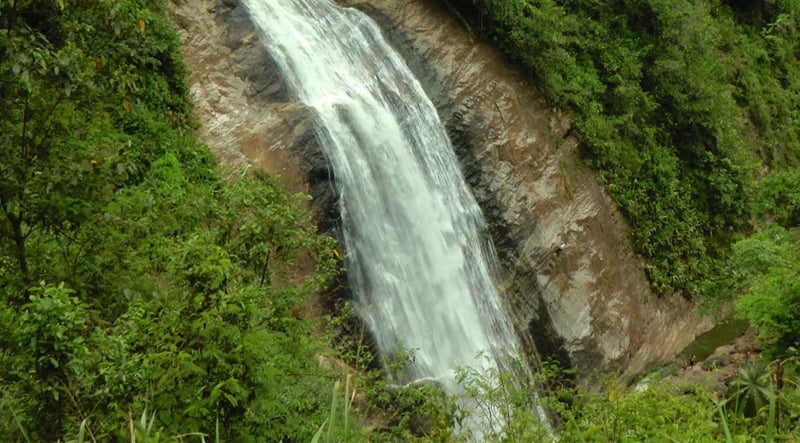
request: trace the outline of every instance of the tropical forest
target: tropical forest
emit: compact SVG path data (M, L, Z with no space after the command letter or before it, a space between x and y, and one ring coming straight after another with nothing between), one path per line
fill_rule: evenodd
M570 136L578 139L581 162L592 170L629 225L631 246L646 264L647 280L657 298L677 293L705 314L747 322L761 352L741 364L721 392L703 385L679 386L649 375L627 384L608 372L577 382L572 369L550 360L536 362L532 376L520 383L516 360L486 372L467 366L455 370L461 394L451 395L435 383L397 383L415 354L379 355L348 302L322 303L348 272L339 239L319 228L306 194L288 192L281 177L253 168L235 168L221 163L200 139L174 7L189 0L0 0L0 442L535 442L800 442L800 0L426 0L444 8L479 40L497 49L526 79L526 86L571 116Z

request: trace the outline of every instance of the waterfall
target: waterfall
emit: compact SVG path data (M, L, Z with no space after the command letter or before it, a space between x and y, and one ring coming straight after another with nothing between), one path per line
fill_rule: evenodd
M461 174L450 141L431 101L398 53L386 43L377 25L361 11L337 6L325 0L244 0L271 53L283 70L293 95L318 113L317 135L330 160L338 190L347 269L357 312L368 326L384 356L410 349L413 355L400 383L425 378L438 380L451 394L459 391L452 371L464 365L486 370L496 364L492 359L475 358L479 352L498 358L518 355L517 337L503 311L492 274L497 260L479 208Z

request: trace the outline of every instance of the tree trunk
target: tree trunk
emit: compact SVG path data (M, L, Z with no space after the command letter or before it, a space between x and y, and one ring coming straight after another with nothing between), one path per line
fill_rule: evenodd
M22 231L22 218L6 213L7 218L11 224L12 230L12 236L16 246L16 257L19 265L21 278L26 285L30 282L25 242L25 237Z

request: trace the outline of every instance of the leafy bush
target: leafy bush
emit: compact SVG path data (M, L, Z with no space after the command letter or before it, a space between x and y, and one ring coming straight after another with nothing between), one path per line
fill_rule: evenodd
M320 237L302 204L306 197L286 195L270 177L254 173L229 182L220 179L209 150L190 135L189 96L177 39L160 2L158 1L0 2L0 74L0 102L6 111L0 121L0 188L0 388L0 416L1 441L49 441L79 439L78 433L97 441L126 441L131 417L150 411L145 426L155 435L174 437L187 432L219 437L228 441L309 441L328 409L324 398L335 375L319 366L316 356L327 347L325 337L314 334L315 324L299 314L310 296L323 288L336 272L332 240Z
M609 377L593 380L590 389L577 389L561 382L565 374L551 363L545 363L536 378L537 383L550 387L539 391L535 398L530 387L511 382L515 378L506 371L486 373L469 368L460 371L466 397L474 401L475 408L466 411L479 416L507 414L503 420L495 421L492 428L484 427L481 441L582 441L605 442L716 441L772 441L773 437L791 442L800 435L795 419L800 411L797 380L797 357L775 362L766 367L741 365L739 374L732 379L729 392L723 400L700 386L684 387L655 378L637 386L625 386ZM552 419L546 426L541 418L543 408ZM749 418L740 415L746 408L750 414Z
M796 66L800 52L797 45L800 11L795 2L769 1L760 8L739 8L740 3L646 0L630 2L462 0L454 3L472 17L480 34L494 42L515 61L553 105L573 110L573 129L581 139L583 155L595 169L632 225L634 248L645 257L652 286L661 293L681 290L688 296L701 293L701 280L714 273L737 234L751 231L750 214L760 209L753 205L754 187L762 165L778 169L798 167L800 88Z

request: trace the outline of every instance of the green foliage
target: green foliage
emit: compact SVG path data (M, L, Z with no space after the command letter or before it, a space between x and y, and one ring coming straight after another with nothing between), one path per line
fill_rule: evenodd
M751 417L755 416L758 410L770 404L774 399L776 395L769 378L770 374L761 367L754 365L746 365L738 368L734 376L729 383L729 389L727 403L732 404L734 413Z
M481 428L485 433L481 438L486 441L585 441L614 442L667 441L716 441L720 431L714 419L716 404L708 393L699 388L691 392L681 392L673 386L660 381L652 382L648 386L636 389L620 385L614 381L600 382L597 390L576 390L566 381L568 374L546 361L534 379L535 386L521 385L509 371L485 372L469 368L462 370L459 377L468 399L472 400L474 406L470 411L478 419L466 418L478 423L491 423ZM546 426L543 421L549 421L555 425Z
M341 385L338 380L334 383L329 416L321 425L312 438L311 443L319 443L325 430L325 443L334 443L337 441L350 441L352 438L351 433L349 428L350 412L354 398L354 391L352 396L350 395L351 380L349 375L345 381L344 392L340 395ZM338 425L339 414L339 397L342 396L341 407L342 425ZM337 440L335 437L337 429L341 434Z
M454 427L463 416L457 401L446 394L443 387L434 381L422 380L400 386L391 381L399 379L398 374L403 374L410 359L405 356L401 356L393 362L389 362L386 368L368 370L360 377L356 378L357 386L360 386L367 401L362 411L367 421L378 421L381 425L370 434L370 439L378 441L405 442L414 440L440 442L458 440L458 436L454 435Z
M735 376L726 399L721 402L700 386L681 388L667 381L655 379L644 385L632 387L623 385L612 379L604 381L593 380L591 390L576 389L563 381L566 374L553 364L545 363L535 378L539 390L507 381L515 379L507 370L489 373L471 368L461 369L460 378L467 399L472 400L472 407L465 410L469 415L462 420L486 424L488 418L510 414L483 427L482 441L604 442L721 441L755 442L760 441L792 441L800 436L796 421L800 408L795 359L788 359L780 366L772 364L766 369L762 366L741 366L742 374ZM552 426L544 427L540 415L542 409L548 413ZM739 414L754 405L758 405L747 418ZM781 376L779 384L777 375L779 366ZM534 391L540 395L531 396Z
M332 239L319 237L307 211L301 206L307 197L287 195L270 176L250 173L231 181L220 180L209 151L190 135L189 101L178 41L159 1L100 1L64 2L0 2L0 74L0 103L5 111L0 121L0 312L0 417L0 441L77 441L172 440L214 435L224 441L308 441L329 408L323 398L334 375L320 367L316 357L327 344L313 332L316 324L302 318L301 309L313 293L322 289L336 272Z
M0 1L0 216L0 417L0 441L162 441L214 435L218 441L309 441L328 419L327 440L454 441L452 423L468 421L462 404L446 397L437 385L394 387L382 371L365 370L373 360L361 342L346 359L363 372L329 403L330 385L340 375L320 365L317 356L331 349L317 334L318 325L301 317L306 301L337 273L332 239L320 238L302 205L307 196L285 194L273 179L258 173L221 181L208 150L193 138L184 66L161 2L151 0ZM554 103L573 109L587 156L632 222L636 247L649 260L649 275L657 290L694 289L698 277L714 269L713 257L723 254L735 231L746 231L751 211L765 224L783 224L736 244L719 292L746 291L737 306L784 354L798 343L797 262L797 180L795 168L798 161L798 8L794 2L770 2L747 20L718 3L647 1L628 3L475 0L485 33L511 54ZM601 395L563 391L538 398L545 409L562 417L554 432L563 440L659 441L674 438L704 442L722 436L706 393L679 396L659 384L642 392L610 387ZM496 415L499 432L486 434L490 440L549 438L535 413L533 389L502 371L483 381L481 373L465 371L466 398ZM798 423L797 389L783 388L774 421ZM749 200L759 160L776 170L763 179L755 206ZM765 428L758 412L743 423ZM378 423L373 430L358 429L361 420ZM536 386L560 384L548 376Z
M581 399L584 405L573 415L569 414L565 424L565 434L571 437L573 441L669 441L673 439L680 441L716 441L718 434L718 428L713 420L715 405L706 393L699 389L693 393L679 394L673 386L657 383L642 390L629 390L623 387L611 385L602 397L593 395Z
M742 3L648 0L609 2L544 0L463 0L456 3L472 15L480 33L504 50L554 105L573 111L573 129L581 138L583 155L599 174L633 227L633 247L647 259L647 271L654 288L661 293L679 290L688 296L701 293L700 281L714 273L737 234L750 232L750 214L763 210L757 198L753 204L755 184L763 166L780 170L800 166L800 85L798 39L800 24L800 9L794 1L757 2L758 7L744 8ZM792 206L774 215L791 218Z
M64 382L65 375L80 372L82 363L89 351L83 335L88 322L88 311L82 303L74 298L74 292L62 285L55 286L42 283L37 287L31 288L29 301L17 310L4 308L2 312L3 323L2 330L4 355L3 362L3 381L10 384L12 389L2 401L4 408L11 408L2 415L15 417L22 429L28 429L27 434L33 434L33 428L42 433L57 433L64 416L71 412L72 406L67 398L71 394ZM33 416L52 416L47 422L35 422Z
M774 351L779 354L792 347L800 347L800 275L799 270L795 263L794 269L778 268L771 268L767 274L758 277L749 292L739 298L736 303L737 310L743 314L759 331L759 337L773 343L775 347Z
M0 122L0 154L4 159L0 172L0 240L4 250L15 252L3 257L15 261L19 277L16 293L41 276L52 282L64 279L75 285L80 257L91 244L75 244L73 233L81 223L92 222L97 208L109 200L116 189L141 176L154 156L164 152L167 147L178 143L187 148L191 143L178 140L188 123L188 100L185 78L186 70L179 57L179 42L157 1L146 6L140 2L87 1L83 2L5 2L0 5L2 55L0 63L0 105L4 110L4 118ZM46 238L61 246L60 257L71 275L53 274L49 259L38 263L43 254L30 254L29 249L50 248ZM211 159L208 152L196 148L174 150L188 166L199 159L206 172ZM53 236L37 236L42 230Z
M800 168L792 171L775 171L764 178L760 184L760 192L756 203L757 213L769 221L785 227L800 227Z
M491 362L491 356L483 356L487 364L482 368L467 367L457 369L456 380L464 389L462 406L465 417L460 417L459 424L465 428L461 432L483 441L544 441L551 435L550 430L545 424L548 417L539 414L541 400L540 395L546 383L554 381L563 376L562 372L549 362L542 366L542 371L534 377L527 373L526 362L515 360L505 363L509 370L499 370ZM550 405L556 405L554 400Z
M765 366L760 362L749 362L740 366L729 384L729 388L724 401L720 403L718 411L727 434L732 434L736 437L735 441L772 441L773 437L776 441L794 441L800 434L797 419L800 413L800 403L798 397L800 390L797 381L798 373L797 356L775 360ZM734 441L730 436L727 441Z
M731 294L738 294L735 304L738 315L747 319L751 325L757 329L761 339L772 346L772 352L778 357L790 348L800 346L800 311L798 311L800 296L800 288L797 283L800 270L800 233L797 228L789 229L776 225L735 243L719 277L708 285L708 293L723 301L728 300Z

